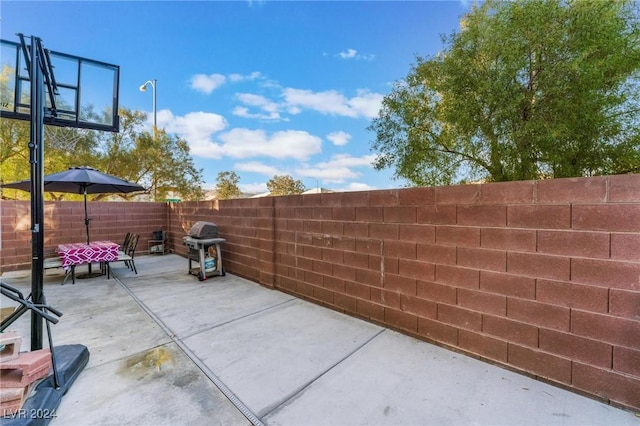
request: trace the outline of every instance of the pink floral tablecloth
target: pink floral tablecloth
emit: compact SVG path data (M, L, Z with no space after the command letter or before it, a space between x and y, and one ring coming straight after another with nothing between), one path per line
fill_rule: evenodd
M73 265L102 262L107 262L116 261L118 258L119 244L109 241L96 241L88 244L84 243L59 244L57 248L57 253L62 261L62 265L65 269Z

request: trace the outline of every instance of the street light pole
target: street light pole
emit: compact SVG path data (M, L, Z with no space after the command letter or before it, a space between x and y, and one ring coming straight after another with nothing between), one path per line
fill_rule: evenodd
M152 89L153 105L153 123L154 139L156 134L157 126L157 114L156 105L157 107L156 100L156 91L157 79L152 79L154 80L149 80L139 87L139 91L146 92L147 85L151 85Z
M154 144L157 143L157 120L156 97L156 93L157 79L152 79L154 80L149 80L139 87L139 91L146 92L147 85L151 85L152 89L153 105L153 140ZM157 183L155 177L155 171L154 173L153 181L154 187L154 201L157 201Z

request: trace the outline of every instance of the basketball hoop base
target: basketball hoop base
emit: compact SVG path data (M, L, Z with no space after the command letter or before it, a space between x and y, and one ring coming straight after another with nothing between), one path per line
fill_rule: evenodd
M13 416L2 417L2 426L33 426L46 425L57 416L57 409L64 395L87 364L89 359L89 352L86 346L77 344L54 347L58 379L60 383L56 389L53 374L50 375L37 385L20 409Z

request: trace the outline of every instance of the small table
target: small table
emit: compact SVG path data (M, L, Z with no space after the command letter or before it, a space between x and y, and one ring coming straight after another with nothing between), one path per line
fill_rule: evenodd
M62 262L62 267L66 270L71 267L72 271L78 265L82 264L101 263L115 261L118 259L119 244L109 241L96 241L88 244L84 243L78 243L60 244L57 248L57 252Z
M152 239L148 240L148 254L160 254L164 255L166 252L166 245L165 247L166 240L160 239ZM156 247L154 246L159 246L162 250L152 251L152 247Z

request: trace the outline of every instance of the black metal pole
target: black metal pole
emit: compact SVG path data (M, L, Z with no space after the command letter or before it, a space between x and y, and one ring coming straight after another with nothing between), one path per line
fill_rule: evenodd
M31 50L30 73L31 81L30 141L29 145L30 151L31 181L31 219L32 241L32 303L37 304L43 303L43 278L44 272L43 268L44 246L44 186L43 182L44 170L43 162L44 156L44 130L43 73L40 65L42 60L39 56L38 44L42 41L38 38L31 36ZM43 345L43 319L33 311L31 317L31 351L42 349Z
M86 185L84 188L84 200L85 220L86 232L87 240L87 244L91 243L90 242L89 228L90 226L90 220L88 216L87 200L87 196ZM92 274L92 265L90 262L88 265L88 274Z

